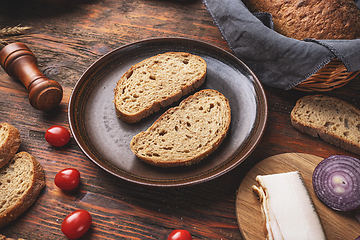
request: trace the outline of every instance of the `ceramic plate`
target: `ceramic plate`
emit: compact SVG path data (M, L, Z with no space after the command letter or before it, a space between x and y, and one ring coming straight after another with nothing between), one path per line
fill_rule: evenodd
M144 40L123 46L110 52L99 59L87 69L77 82L70 97L68 114L71 131L75 140L85 155L101 168L118 177L132 182L145 185L166 187L187 185L204 182L225 174L243 162L256 147L262 136L267 120L267 103L263 89L258 79L246 65L230 53L218 47L199 41L181 38L157 38ZM229 100L232 113L232 119L227 137L215 152L197 164L188 167L162 168L149 165L143 162L132 153L129 145L133 136L149 127L167 108L134 124L128 124L120 120L116 115L113 102L115 85L122 75L133 65L151 56L170 51L182 51L200 56L207 62L207 77L200 89L214 89L224 94Z

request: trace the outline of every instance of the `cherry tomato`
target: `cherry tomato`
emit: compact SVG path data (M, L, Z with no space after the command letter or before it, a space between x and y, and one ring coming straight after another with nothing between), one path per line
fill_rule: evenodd
M54 182L56 186L63 190L70 190L74 189L79 185L80 181L80 173L77 169L73 168L67 168L58 172L55 177Z
M168 240L192 240L192 236L191 235L187 230L183 230L177 229L178 230L173 230L169 235L167 239Z
M65 236L69 239L75 239L79 238L87 232L90 227L92 222L92 218L89 212L85 211L87 210L77 210L69 214L63 221L61 225L61 230Z
M48 143L56 147L60 147L63 146L68 143L71 137L70 132L64 127L56 125L55 125L46 130L45 137L45 138Z

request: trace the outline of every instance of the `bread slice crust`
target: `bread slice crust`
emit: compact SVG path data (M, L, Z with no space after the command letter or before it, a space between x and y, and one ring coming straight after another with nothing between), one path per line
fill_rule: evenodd
M309 95L298 100L290 115L292 125L299 130L314 137L319 137L326 142L346 150L360 155L360 110L354 106L337 98L321 95Z
M130 146L135 155L145 162L160 167L167 167L186 166L197 163L212 153L218 148L225 138L229 129L231 118L231 111L228 99L218 91L209 89L205 89L195 93L182 101L180 105L169 109L163 114L145 131L138 133L131 141Z
M135 123L155 112L159 111L163 107L168 106L177 101L183 96L188 94L201 86L205 80L207 66L205 60L201 57L184 52L166 52L168 53L159 54L144 60L136 64L123 74L114 91L114 101L116 114L122 120L128 123Z
M41 165L33 156L26 152L18 152L10 161L7 165L0 169L0 228L1 228L17 218L23 213L34 203L40 192L45 186L45 177L43 169Z
M15 127L7 123L0 123L0 168L7 164L15 155L19 148L21 143L19 130Z

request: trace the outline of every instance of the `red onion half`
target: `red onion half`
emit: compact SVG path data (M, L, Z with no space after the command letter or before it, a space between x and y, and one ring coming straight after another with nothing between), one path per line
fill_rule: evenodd
M334 210L343 211L348 211L353 210L360 206L360 160L351 156L339 155L332 155L319 163L316 167L313 173L312 179L314 191L319 199L326 205Z

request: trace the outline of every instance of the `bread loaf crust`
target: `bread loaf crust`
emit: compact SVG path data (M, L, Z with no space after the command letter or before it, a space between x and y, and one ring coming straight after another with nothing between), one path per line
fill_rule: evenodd
M0 168L7 164L15 155L19 148L21 143L19 130L15 127L7 123L0 123Z
M291 122L294 127L299 130L314 137L319 137L326 142L346 150L360 155L360 110L354 106L337 98L320 95L309 95L298 100L291 113Z
M132 66L121 78L118 82L115 91L114 101L116 114L122 120L129 123L135 123L155 112L159 111L163 107L168 106L177 101L182 97L200 87L205 80L206 76L206 62L201 57L184 52L167 52L167 53L156 55Z
M253 12L267 12L273 14L274 30L285 36L301 40L306 38L325 39L353 39L360 38L360 10L354 2L353 0L268 0L243 0L244 4Z
M160 167L167 167L186 166L197 163L209 155L217 149L223 141L228 132L231 120L231 109L228 101L220 92L213 90L205 89L190 96L181 102L179 106L175 107L169 109L156 120L147 130L136 135L131 141L130 146L135 155L145 162Z
M29 181L30 185L26 187L21 187L24 191L20 193L16 193L17 189L12 189L11 193L5 194L4 190L5 191L10 191L7 189L0 188L0 199L5 196L13 199L5 199L12 202L6 209L4 205L0 205L0 228L6 225L17 218L24 212L34 203L40 192L45 186L45 177L43 169L39 162L31 155L26 152L21 152L16 154L14 158L6 165L0 170L2 174L0 174L0 183L5 184L3 181L11 181L15 179L7 179L9 173L7 173L8 168L12 167L15 169L9 172L17 171L18 166L23 164L24 161L28 162L32 169L27 169L28 173L24 175L26 176L31 175L31 179L23 179L23 183ZM21 175L20 172L18 178L22 177L23 171L24 170L21 170ZM14 187L21 188L18 185ZM14 196L14 194L18 194L18 196Z

